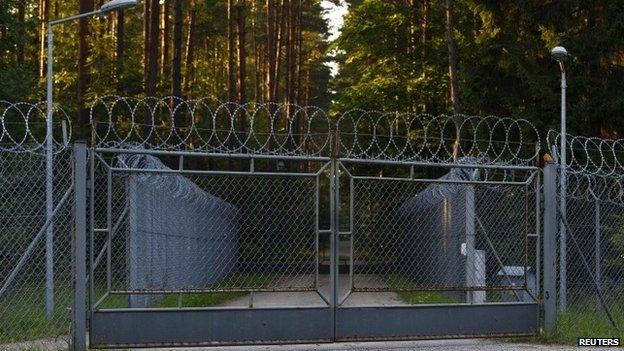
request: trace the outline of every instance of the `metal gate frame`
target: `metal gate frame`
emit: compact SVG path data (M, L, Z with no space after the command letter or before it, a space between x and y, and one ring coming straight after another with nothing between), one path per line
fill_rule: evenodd
M539 299L532 302L468 304L435 304L408 306L343 306L338 295L339 267L338 262L338 241L341 234L339 225L340 183L341 168L348 163L397 165L415 167L462 168L529 172L531 177L521 183L505 180L493 183L526 186L540 177L540 168L525 165L535 160L536 155L524 160L519 164L510 161L506 164L479 162L464 165L456 163L421 159L387 159L382 155L367 155L367 150L357 153L353 149L343 153L342 135L340 123L344 116L335 121L327 120L331 127L327 136L329 155L319 152L312 155L306 155L290 152L273 151L249 152L244 153L231 150L227 144L231 134L237 135L232 121L228 138L220 143L225 150L195 150L187 151L152 148L146 140L142 141L143 148L126 148L121 142L110 146L103 138L96 138L95 126L91 159L90 189L91 193L91 223L93 224L94 183L95 161L104 154L130 154L135 153L178 157L183 160L184 156L244 159L250 161L250 172L241 172L173 170L178 173L213 174L240 176L282 176L286 173L254 172L254 160L290 160L324 162L323 166L316 173L298 173L292 176L316 177L317 181L329 168L331 214L329 229L319 229L318 212L316 222L316 236L330 234L330 295L324 307L286 306L268 308L227 308L221 307L199 308L131 308L103 309L98 306L101 301L94 301L94 285L90 279L90 346L99 348L116 347L184 346L280 343L327 342L342 340L388 340L426 338L525 335L536 333L539 329ZM91 228L91 255L90 276L93 277L94 262L103 252L94 256L93 233L99 231L111 233L114 222L109 211L107 228ZM539 196L537 196L536 209L539 227ZM108 167L108 179L112 171L129 171ZM441 116L447 121L442 125L447 126L451 116ZM114 123L110 109L108 125ZM319 191L317 187L316 203L318 208ZM539 268L539 243L536 249ZM437 180L411 179L411 181L433 181ZM485 184L483 180L466 183ZM233 122L237 112L229 117ZM371 128L377 130L378 121ZM475 145L478 133L474 131ZM489 146L484 153L492 152ZM174 108L171 116L172 122L175 112ZM359 121L352 125L357 129ZM239 143L247 143L249 137ZM134 128L134 114L131 120ZM289 126L288 135L292 132Z
M375 306L342 306L348 296L339 296L338 236L353 234L339 231L340 173L354 179L370 179L349 174L343 164L360 160L334 159L312 159L327 163L316 173L293 174L254 172L243 174L232 172L232 176L294 176L315 177L317 182L325 169L329 168L332 181L330 204L332 212L330 229L319 229L317 217L317 235L330 234L330 284L332 288L326 307L284 306L272 308L225 308L221 307L170 309L156 308L102 309L98 306L104 298L91 302L91 312L90 345L97 348L114 347L247 344L321 342L360 340L389 340L423 338L526 335L534 334L538 330L539 302L510 302L506 303ZM91 167L100 153L130 153L128 150L94 149ZM181 169L171 171L180 174L222 174L221 171L186 171ZM94 266L103 254L91 251L91 277L94 273ZM136 170L110 168L108 177L110 182L111 172L132 172ZM184 157L185 153L167 152L166 155ZM527 186L527 182L509 183L505 185ZM110 230L115 221L109 217L109 227L101 230ZM411 179L416 182L436 182L435 180ZM131 153L162 154L144 150ZM484 184L480 180L466 184ZM95 296L93 284L90 296ZM95 189L95 184L91 183L91 189Z
M353 270L350 274L351 282L349 293L335 301L336 311L334 339L338 341L368 341L476 337L500 337L534 335L539 332L540 322L540 303L537 296L530 302L445 303L437 304L366 306L343 306L353 289ZM336 231L334 237L340 234L351 234L351 254L353 258L353 237L355 229L353 223L353 180L372 180L376 182L395 181L405 181L421 183L444 183L456 185L500 185L518 187L524 187L528 192L530 184L540 184L540 169L532 166L511 166L493 167L488 165L462 164L425 164L379 160L366 160L350 158L339 158L334 160L335 168L340 168L349 180L350 186L350 230L346 233ZM485 181L481 180L453 181L434 179L422 179L414 178L415 167L436 167L473 169L500 169L530 173L525 181ZM349 164L405 166L410 166L410 175L406 178L361 176L351 174L347 168ZM539 217L540 203L540 189L537 185L534 189L536 198L535 208L536 220L535 234L536 240L536 255L537 281L539 281L541 250L539 240L541 230ZM333 173L335 178L335 203L340 203L339 174ZM333 205L335 218L334 222L338 224L339 209ZM527 289L525 280L525 287L519 287L518 292ZM337 297L337 282L333 288Z
M244 155L229 155L217 154L208 156L248 159L250 171L185 170L182 166L175 170L125 169L112 167L106 164L102 155L141 154L160 156L178 156L182 165L184 157L199 156L195 153L146 150L132 150L96 148L92 150L91 167L91 205L95 202L93 197L95 161L107 166L108 209L108 228L92 228L94 232L114 232L116 220L110 217L111 200L110 199L112 174L124 173L128 174L142 172L187 175L241 177L302 177L315 179L316 183L315 199L316 207L316 234L317 250L316 292L327 305L323 307L301 306L257 307L153 308L101 308L100 304L104 301L108 293L95 301L94 283L90 285L92 299L90 305L91 326L89 335L90 345L97 348L150 346L221 345L277 343L327 342L332 341L333 309L329 306L329 301L318 289L318 236L331 232L318 229L319 179L330 165L328 158L294 158L299 160L312 161L323 163L317 171L308 173L268 172L259 172L254 169L254 161L263 157ZM110 289L110 234L107 245L98 252L91 250L91 267L90 276L94 276L94 268L100 263L107 263L108 271L107 281ZM266 158L276 161L293 158L279 156ZM213 292L209 289L196 289L188 292ZM266 290L239 290L244 292L265 291ZM92 241L91 247L96 248Z

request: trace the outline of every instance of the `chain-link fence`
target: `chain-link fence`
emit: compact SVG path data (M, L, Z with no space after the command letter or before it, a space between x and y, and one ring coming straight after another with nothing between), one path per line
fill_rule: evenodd
M567 140L568 164L565 171L565 193L560 190L558 198L559 231L558 274L558 309L561 322L572 324L589 325L606 330L615 331L624 327L624 185L622 181L624 173L624 155L621 148L621 140L611 140L569 135ZM551 131L549 143L555 156L560 155L560 135ZM562 178L560 169L558 179L560 183Z
M477 171L465 169L453 169L438 179L388 179L353 176L350 187L353 219L353 290L363 292L386 291L436 291L421 303L430 303L433 296L440 302L464 302L533 301L537 295L536 222L535 188L530 180L526 185L512 184L481 183Z
M227 172L171 169L155 156L132 154L109 158L110 162L100 169L106 174L96 177L95 204L102 203L94 213L102 227L94 229L102 232L93 248L94 300L96 307L112 308L184 305L184 301L178 301L179 294L200 293L214 298L218 295L233 297L252 291L278 292L295 291L312 291L317 281L317 244L316 221L318 217L318 173L275 173L266 176L238 171Z
M624 326L624 204L619 202L613 202L589 193L568 195L567 208L567 214L569 229L567 243L567 281L566 288L567 302L566 311L572 313L588 314L600 318L608 318L607 313L611 313L615 317L617 325ZM588 266L580 258L583 254ZM589 192L588 188L582 192Z
M37 105L23 104L0 104L0 120L2 127L0 134L0 350L46 350L67 349L70 339L70 307L72 303L71 236L73 225L72 150L54 142L52 165L53 177L47 177L44 139L36 140L41 133L42 112ZM47 211L46 182L52 180L52 211Z
M534 302L540 298L541 190L536 160L540 142L534 127L525 121L464 116L467 140L453 152L453 116L425 116L352 110L332 120L321 109L297 106L212 104L206 101L177 101L177 108L166 108L167 100L108 98L94 104L94 155L90 190L90 307L97 309L212 306L255 292L319 292L323 274L328 276L330 219L335 210L339 234L336 262L340 281L349 280L351 293L397 292L406 303L447 303ZM45 139L40 139L42 115L38 105L2 104L0 145L0 349L61 349L69 346L72 293L72 153L63 142L53 142L52 179L46 167ZM568 236L559 250L567 254L566 261L559 261L560 310L573 318L624 325L624 214L621 143L601 141L595 151L576 137L570 145L583 145L583 155L573 152L567 178L567 214L559 229ZM51 213L46 198L48 178L52 180L53 200ZM194 291L212 295L211 300L191 301ZM55 140L69 140L67 128L61 126ZM242 119L249 123L246 131L235 124ZM153 125L137 123L147 114ZM134 102L145 110L129 108ZM423 291L437 294L410 294Z

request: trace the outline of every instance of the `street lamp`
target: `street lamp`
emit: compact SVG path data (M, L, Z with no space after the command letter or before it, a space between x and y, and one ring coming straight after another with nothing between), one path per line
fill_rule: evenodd
M68 17L54 20L48 22L47 39L47 89L46 118L46 222L48 225L46 233L46 315L51 316L54 309L53 255L53 224L52 226L53 201L53 135L52 131L53 127L53 26L67 22L83 18L97 16L137 5L137 0L111 0L103 5L97 10Z
M560 150L559 160L560 170L560 209L559 238L560 242L559 261L559 311L565 312L567 304L567 277L566 265L567 263L567 237L563 219L566 218L567 208L566 200L567 198L567 187L566 168L567 162L566 158L567 146L566 115L566 83L565 62L568 57L568 52L564 47L558 46L551 50L551 57L559 63L561 75L561 121Z

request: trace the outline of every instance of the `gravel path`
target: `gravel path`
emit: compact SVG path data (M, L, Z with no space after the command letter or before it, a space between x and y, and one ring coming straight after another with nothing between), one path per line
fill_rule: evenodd
M253 306L258 307L281 306L324 306L326 305L318 293L311 291L309 292L258 292L253 294ZM395 292L376 292L374 293L355 293L351 295L345 303L345 306L355 305L362 306L377 306L405 304ZM295 277L283 278L275 285L278 287L284 287L301 286L301 282L308 282L313 281L313 277L309 276L297 276ZM329 274L323 274L319 276L319 292L327 299L329 299ZM245 296L225 302L220 306L237 307L249 306L250 302L250 294ZM349 289L349 280L348 275L341 275L339 281L339 296L342 297ZM380 285L382 280L370 278L370 282ZM370 287L372 283L366 286Z
M552 345L547 345L528 343L507 343L502 341L490 339L462 339L460 340L436 340L414 341L386 342L363 342L324 344L313 344L266 346L248 346L205 348L176 349L176 351L250 351L339 351L380 351L384 350L395 351L424 351L428 350L437 351L505 351L509 350L530 351L552 351L571 350L594 351L605 350L605 348L599 348ZM624 348L619 348L611 347L606 350L624 350Z

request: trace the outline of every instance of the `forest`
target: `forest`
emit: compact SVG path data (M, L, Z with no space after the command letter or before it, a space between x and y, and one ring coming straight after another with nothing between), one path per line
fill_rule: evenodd
M131 96L178 96L189 99L210 96L222 101L247 102L272 102L319 106L335 113L355 108L435 114L452 113L522 117L532 121L541 130L558 125L560 72L549 52L555 45L564 45L571 54L567 63L569 126L572 133L618 139L624 124L624 100L620 92L624 81L624 1L538 0L506 1L478 0L330 0L335 4L349 7L339 34L330 41L327 11L320 0L141 0L138 7L55 27L55 101L63 106L79 124L87 124L89 103L97 96L112 94ZM3 0L0 4L0 101L41 101L45 98L46 23L50 20L93 10L102 5L105 0ZM330 73L333 64L337 74Z

